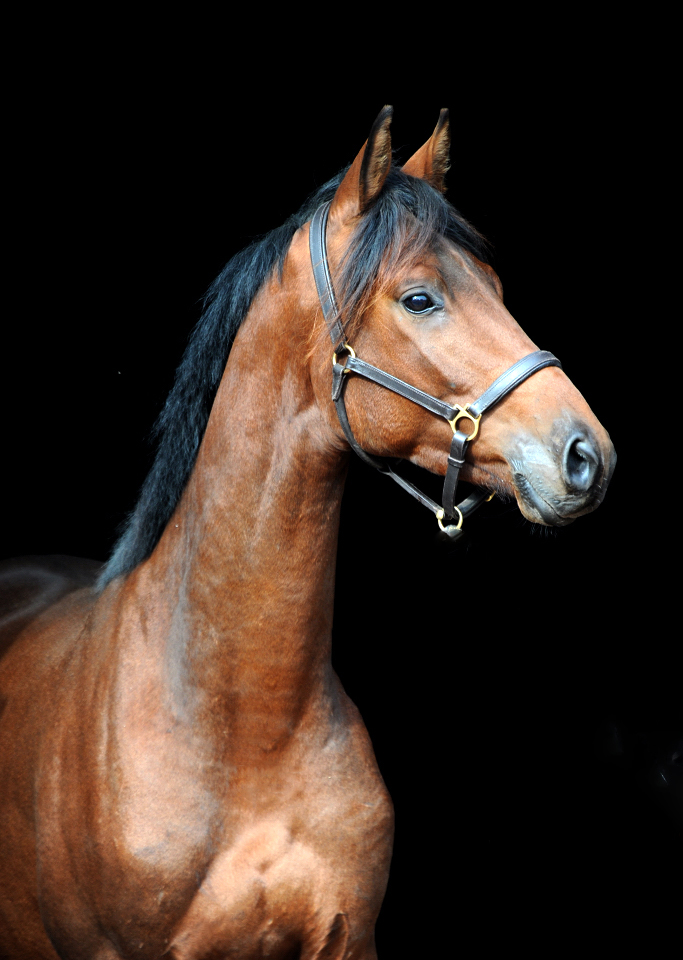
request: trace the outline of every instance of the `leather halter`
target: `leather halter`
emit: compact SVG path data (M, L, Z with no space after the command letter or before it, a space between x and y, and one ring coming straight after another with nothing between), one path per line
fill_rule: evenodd
M332 397L345 436L355 453L365 462L390 477L436 515L440 528L452 538L460 537L463 518L494 495L478 489L459 504L454 504L460 470L464 464L467 445L477 436L481 416L531 375L548 366L561 366L561 362L548 351L536 351L514 363L473 403L450 405L358 358L346 340L333 288L326 251L326 229L331 200L317 208L311 222L309 237L310 256L318 295L333 344L333 368ZM400 460L377 457L366 452L357 443L349 423L344 401L345 385L351 372L360 375L406 398L448 421L453 429L453 433L443 490L441 506L396 472L395 468ZM472 423L472 431L467 435L456 426L462 418ZM459 517L457 525L442 526L444 517L452 518ZM345 364L339 362L338 355L347 354Z

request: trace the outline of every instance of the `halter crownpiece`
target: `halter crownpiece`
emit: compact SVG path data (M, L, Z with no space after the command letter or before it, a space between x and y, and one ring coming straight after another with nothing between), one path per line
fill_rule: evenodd
M448 404L358 358L346 340L333 288L326 251L326 229L331 200L317 208L311 222L309 240L311 262L318 295L333 345L332 397L342 429L352 449L365 462L391 478L426 507L433 511L442 531L454 539L461 535L463 519L494 494L478 489L459 504L454 504L460 470L464 464L467 446L477 435L482 415L526 379L547 366L561 367L560 361L548 351L536 351L514 363L475 401L464 406ZM400 460L377 457L366 452L358 444L349 423L344 401L345 385L351 372L360 375L406 398L448 421L453 430L441 506L394 471ZM462 419L473 425L468 435L457 427ZM445 517L458 520L457 524L442 525ZM346 363L339 363L339 354L346 354Z

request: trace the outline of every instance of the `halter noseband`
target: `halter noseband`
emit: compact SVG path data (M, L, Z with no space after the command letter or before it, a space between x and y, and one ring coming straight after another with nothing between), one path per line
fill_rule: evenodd
M454 504L460 469L464 465L467 446L477 435L482 414L489 409L530 376L547 366L561 366L560 361L548 351L536 351L514 363L476 400L463 406L448 404L358 358L346 340L333 288L326 251L326 229L331 200L317 208L311 222L309 238L311 262L319 299L333 344L333 369L332 396L340 423L348 442L360 459L390 477L421 503L434 512L441 529L452 538L460 537L463 519L494 494L478 489L459 504ZM396 472L395 468L400 460L376 457L365 452L356 441L349 423L344 401L344 388L350 373L356 373L406 398L448 421L454 431L444 483L441 506ZM467 435L456 426L462 418L472 423L472 431ZM453 519L459 517L457 525L443 526L444 516ZM338 362L338 356L344 352L347 356L345 364Z

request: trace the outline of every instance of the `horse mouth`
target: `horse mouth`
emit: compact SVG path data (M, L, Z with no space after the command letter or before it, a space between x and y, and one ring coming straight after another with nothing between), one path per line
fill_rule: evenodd
M539 492L525 474L516 471L513 475L515 488L518 493L519 506L525 516L531 521L545 525L559 527L566 526L573 522L577 515L567 516L562 513ZM588 512L587 509L580 512Z

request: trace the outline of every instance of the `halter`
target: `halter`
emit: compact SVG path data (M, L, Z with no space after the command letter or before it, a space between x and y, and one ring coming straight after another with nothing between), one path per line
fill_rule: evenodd
M561 362L548 351L536 351L514 363L473 403L450 405L358 358L346 340L333 288L326 251L326 229L331 200L317 208L311 222L309 243L312 267L318 294L333 346L333 366L332 397L342 429L351 447L361 460L388 476L435 514L441 530L454 540L461 535L463 519L494 495L478 489L459 504L454 504L460 470L464 464L468 444L477 436L482 415L526 379L547 366L561 366ZM448 421L453 430L441 506L396 472L395 468L401 460L376 457L365 452L356 441L348 420L344 399L345 385L351 372L360 375L406 398ZM473 425L468 435L457 426L463 418ZM459 518L457 524L442 525L444 518L454 519ZM338 361L339 354L346 354L345 364Z

